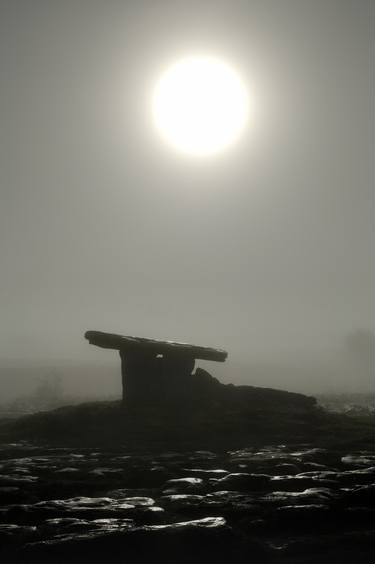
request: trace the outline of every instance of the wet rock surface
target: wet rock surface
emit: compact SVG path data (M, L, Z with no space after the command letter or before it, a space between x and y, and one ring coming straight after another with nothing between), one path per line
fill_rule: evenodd
M126 561L172 563L229 562L310 564L335 561L341 563L369 563L375 561L375 450L322 449L308 444L292 446L280 445L220 452L205 451L136 453L124 448L62 448L16 443L0 445L0 558L2 562L29 563L121 562Z

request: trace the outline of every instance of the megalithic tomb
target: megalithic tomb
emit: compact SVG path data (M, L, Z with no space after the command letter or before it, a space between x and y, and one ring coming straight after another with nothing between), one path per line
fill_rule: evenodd
M170 341L165 341L129 336L125 336L97 331L86 331L85 336L89 343L102 348L118 350L121 358L122 390L123 401L128 405L137 405L159 403L174 397L183 398L184 389L188 388L194 369L196 360L223 362L227 359L227 352L220 349Z

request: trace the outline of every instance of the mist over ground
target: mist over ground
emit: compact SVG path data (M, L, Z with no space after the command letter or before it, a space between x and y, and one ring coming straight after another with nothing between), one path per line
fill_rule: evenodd
M314 354L310 351L297 351L281 354L277 357L270 354L263 358L238 360L229 358L224 364L197 361L196 366L202 366L224 383L242 384L276 388L312 394L369 393L374 392L375 357L375 334L365 330L359 330L348 335L335 349L318 351ZM97 358L97 362L31 359L27 360L11 359L0 361L0 372L2 380L2 403L22 398L37 397L46 393L52 402L64 403L70 400L101 399L112 399L121 397L121 384L120 359L116 351L92 348L93 356Z

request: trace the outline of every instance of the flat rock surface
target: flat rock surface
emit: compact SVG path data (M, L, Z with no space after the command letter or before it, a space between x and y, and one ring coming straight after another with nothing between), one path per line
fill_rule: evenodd
M118 563L126 561L171 563L216 562L295 564L331 562L365 564L375 562L375 449L321 448L319 444L276 444L260 448L254 447L217 452L208 450L181 452L177 450L139 453L125 447L69 448L35 445L22 442L0 445L0 480L4 485L0 489L0 560L17 564L99 562Z
M150 352L156 354L170 354L188 356L197 359L225 362L228 352L221 349L190 344L172 341L164 341L146 338L131 336L126 336L98 331L86 331L85 338L92 344L104 348L119 350L125 350Z

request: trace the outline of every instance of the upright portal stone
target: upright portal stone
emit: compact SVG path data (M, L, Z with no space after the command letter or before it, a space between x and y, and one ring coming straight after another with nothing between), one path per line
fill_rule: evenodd
M183 399L184 391L189 385L196 359L224 362L227 356L227 352L219 349L198 346L170 341L161 341L143 338L118 335L96 331L87 331L85 337L90 343L100 347L118 350L121 358L123 394L123 400L130 405L138 405L162 402L166 400Z

